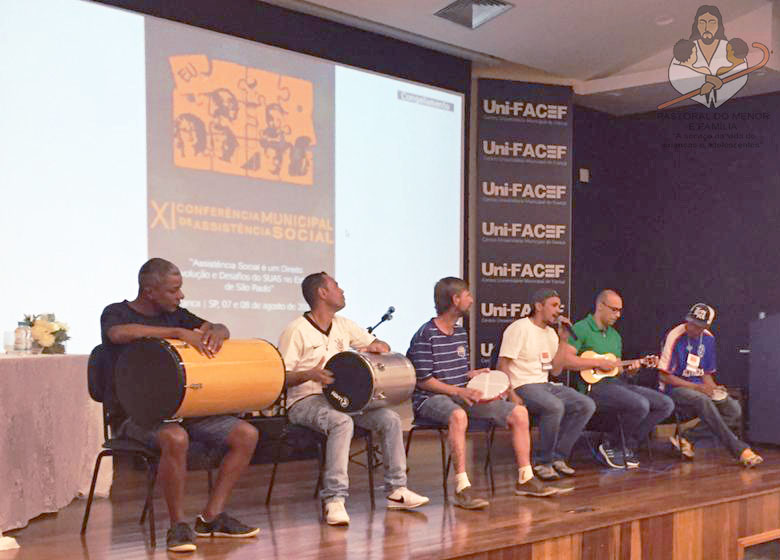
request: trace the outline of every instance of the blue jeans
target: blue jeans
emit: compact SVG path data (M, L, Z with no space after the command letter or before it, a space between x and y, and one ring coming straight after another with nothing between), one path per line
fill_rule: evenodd
M735 399L728 397L724 400L716 403L710 397L696 390L680 387L676 387L671 390L670 396L678 406L684 409L693 410L701 420L700 424L682 434L692 441L713 433L728 450L738 459L742 452L749 447L746 443L738 439L729 426L736 427L741 417L741 407Z
M317 394L305 398L297 402L290 408L288 415L291 422L324 433L327 437L325 468L320 499L326 502L336 499L343 501L348 495L349 482L347 469L351 442L355 424L378 434L385 464L385 485L387 492L407 485L406 460L400 418L397 413L387 408L377 408L358 415L352 416L336 410L332 407L323 395Z
M639 443L645 440L652 429L661 421L671 415L675 407L674 402L670 397L654 389L630 384L619 378L606 378L591 387L590 396L595 402L599 411L603 408L620 413L627 447L632 450L636 449ZM620 440L617 424L607 438L610 445L615 446Z
M592 399L571 388L547 382L526 384L515 389L516 393L521 397L530 414L539 416L540 440L535 449L535 455L538 463L547 464L560 459L566 460L570 454L574 444L581 434L585 426L593 414L596 406Z

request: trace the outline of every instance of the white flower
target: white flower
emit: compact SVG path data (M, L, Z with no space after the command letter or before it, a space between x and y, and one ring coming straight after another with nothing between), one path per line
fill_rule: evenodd
M47 334L36 340L42 347L48 347L52 346L55 342L55 338L52 334Z

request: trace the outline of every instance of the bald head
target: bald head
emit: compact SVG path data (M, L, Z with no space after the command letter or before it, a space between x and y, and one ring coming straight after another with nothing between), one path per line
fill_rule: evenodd
M605 328L613 325L620 317L622 313L623 305L622 299L616 291L609 289L605 289L599 293L596 299L593 316L600 328Z
M621 296L615 291L610 289L605 289L598 293L595 303L597 307L599 303L605 303L610 299L617 298Z

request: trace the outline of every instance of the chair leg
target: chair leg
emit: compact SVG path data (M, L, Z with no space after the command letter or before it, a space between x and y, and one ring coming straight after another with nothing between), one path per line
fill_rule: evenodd
M449 460L446 453L446 444L443 430L439 428L438 432L440 441L441 449L442 470L443 474L443 491L445 502L448 498L447 484L447 480L449 469Z
M327 442L317 444L318 446L319 453L318 460L318 477L317 482L314 493L315 500L318 497L320 489L322 488L323 482L324 471L326 458L326 448Z
M625 463L627 455L627 447L623 427L622 419L622 415L618 414L617 415L618 429L620 436L624 460L624 464L623 468L627 470L627 464Z
M149 513L153 506L153 492L157 473L156 466L153 466L145 456L143 461L146 463L147 471L147 493L142 514L139 520L139 524L143 524L145 522L147 513Z
M144 457L147 467L147 471L148 481L146 503L142 514L140 523L143 524L144 518L148 510L150 539L150 543L153 550L156 546L156 537L154 511L153 493L157 475L157 465L149 460L148 458Z
M654 458L652 448L652 439L651 434L655 432L651 431L647 436L646 441L648 452L648 457L649 461L651 464L654 462Z
M112 455L111 450L103 450L98 454L93 472L93 475L82 524L80 533L83 535L86 531L94 495L98 474L103 457Z
M369 483L369 489L370 501L372 510L375 509L374 482L374 456L373 437L371 431L368 431L366 439L366 447L367 463Z
M491 489L491 495L495 495L495 486L493 470L492 453L492 447L494 439L495 430L495 426L491 421L491 425L486 437L487 448L486 450L485 471L488 477Z
M414 426L410 428L407 439L405 447L405 451L406 457L408 460L409 450L411 445L413 434L415 430Z

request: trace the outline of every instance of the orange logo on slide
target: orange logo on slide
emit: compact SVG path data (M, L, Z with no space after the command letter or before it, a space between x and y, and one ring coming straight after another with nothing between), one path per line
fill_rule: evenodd
M304 185L313 185L313 159L312 148L316 143L313 121L313 84L309 81L220 60L211 60L205 55L187 55L169 57L175 84L173 92L173 127L172 131L174 162L176 166Z

